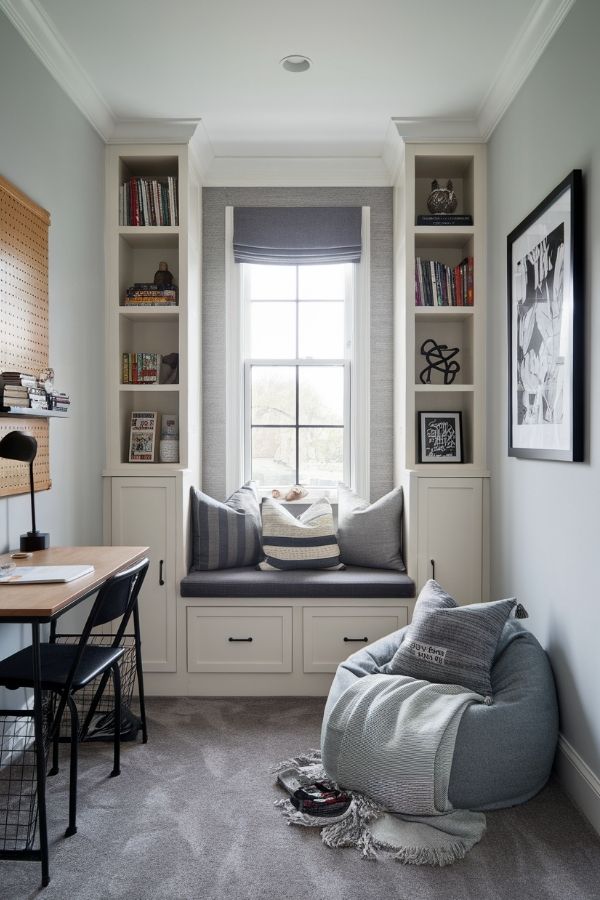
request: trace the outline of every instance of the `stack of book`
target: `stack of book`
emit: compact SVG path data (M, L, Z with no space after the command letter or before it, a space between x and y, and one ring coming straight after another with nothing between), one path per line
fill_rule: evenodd
M47 400L45 391L38 386L37 379L33 374L9 371L1 372L2 394L2 404L4 408L47 408Z
M167 289L158 287L155 283L135 283L132 287L128 288L123 302L125 306L177 306L177 287L174 286Z
M58 412L69 412L70 404L70 397L63 392L53 391L48 396L49 408Z
M122 356L122 384L135 384L158 383L159 379L161 360L161 355L157 353L132 353L124 352Z
M473 257L469 256L453 267L434 260L423 259L417 257L415 263L415 302L417 306L472 306L474 302L473 275L474 267Z
M161 179L142 177L132 177L120 186L119 201L119 224L139 226L178 225L178 213L177 178L170 175Z

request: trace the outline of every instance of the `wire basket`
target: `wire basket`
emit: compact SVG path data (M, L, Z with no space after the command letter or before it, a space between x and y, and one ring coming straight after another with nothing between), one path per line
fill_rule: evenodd
M140 724L140 719L131 709L133 700L136 675L135 635L124 635L121 642L125 651L119 661L121 681L121 741L135 740ZM112 677L109 676L102 694L98 702L94 716L85 740L113 740L114 732L114 691ZM83 724L101 680L102 675L75 693L74 698L78 711L80 726ZM94 633L90 635L88 643L102 646L111 646L115 635ZM59 740L63 742L70 740L70 716L67 706L62 719ZM80 634L56 634L56 643L77 644L80 639Z
M33 849L38 817L37 786L37 761L33 709L3 711L0 715L0 850L5 851L26 851ZM47 766L49 729L55 709L54 695L44 693L42 702L44 766Z

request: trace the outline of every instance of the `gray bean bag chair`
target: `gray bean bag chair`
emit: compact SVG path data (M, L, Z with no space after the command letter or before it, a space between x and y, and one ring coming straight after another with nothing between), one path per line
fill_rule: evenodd
M497 648L491 675L494 698L493 705L472 704L465 711L458 730L448 792L449 800L456 809L489 810L520 804L534 796L546 783L552 767L558 735L558 711L554 680L547 655L536 639L518 620L510 619L505 626ZM327 701L322 728L323 765L329 776L336 781L337 743L341 738L327 731L330 713L338 698L355 679L381 672L404 638L405 627L358 651L338 667Z

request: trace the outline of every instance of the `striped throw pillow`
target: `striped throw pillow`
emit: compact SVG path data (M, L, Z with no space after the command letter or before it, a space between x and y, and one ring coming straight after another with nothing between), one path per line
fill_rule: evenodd
M293 515L281 504L266 497L262 503L262 511L263 551L266 559L258 565L263 571L276 570L305 569L341 569L345 567L340 563L339 549L336 539L331 505L326 498L318 500L298 518Z
M261 523L259 499L253 482L248 482L231 495L225 502L218 501L194 488L191 489L192 547L192 571L202 571L256 565L263 556L261 549L260 534Z

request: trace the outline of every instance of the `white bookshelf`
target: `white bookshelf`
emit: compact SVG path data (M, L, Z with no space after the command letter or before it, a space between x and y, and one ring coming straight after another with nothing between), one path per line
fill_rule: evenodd
M405 550L410 575L416 579L418 588L433 573L462 602L480 601L487 593L487 517L488 493L486 459L485 382L486 316L486 149L484 145L407 143L395 196L395 345L398 349L395 362L395 480L404 486L406 495ZM435 260L453 268L468 256L473 257L473 306L418 306L415 301L415 259ZM418 412L461 412L464 462L447 464L419 462ZM444 187L451 178L458 201L456 213L472 215L472 225L416 225L418 215L428 214L426 202L434 178ZM442 376L433 372L431 384L423 384L418 377L427 364L420 348L428 338L460 351L455 358L461 367L452 384L444 385ZM434 535L451 534L459 527L465 534L463 555L452 545L452 555ZM429 502L435 496L435 521ZM457 497L462 505L457 513ZM473 542L477 533L482 539Z

